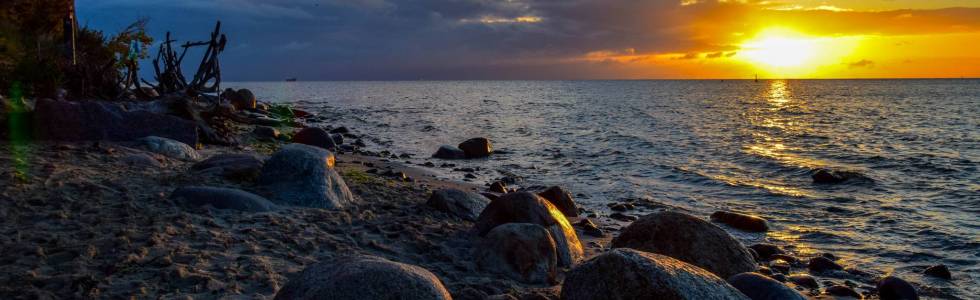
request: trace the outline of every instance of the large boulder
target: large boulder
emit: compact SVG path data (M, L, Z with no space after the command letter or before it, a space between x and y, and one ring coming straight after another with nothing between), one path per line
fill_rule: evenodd
M172 158L190 161L196 161L201 159L200 154L192 147L182 142L166 138L154 136L148 136L137 140L140 146L152 152Z
M722 229L700 218L678 212L666 211L646 215L629 225L612 242L612 248L631 248L669 256L705 269L724 279L740 273L753 271L757 268L753 257L745 247Z
M458 148L448 145L442 145L432 156L433 158L448 159L463 159L467 157L464 152Z
M254 94L250 90L246 89L240 89L236 91L230 88L228 88L220 95L224 98L230 102L237 110L254 109L257 107L257 100Z
M236 210L250 212L263 212L275 209L275 205L268 200L260 196L244 191L237 189L212 187L194 186L177 188L171 195L171 199L179 203L190 206L200 206L209 205L215 208Z
M566 217L578 217L578 209L572 197L571 193L562 187L558 186L554 186L537 193L538 195L547 200L557 207Z
M190 168L195 172L201 174L211 174L221 176L229 179L246 181L258 178L263 166L263 161L254 155L246 154L218 154L195 164Z
M753 300L805 300L806 298L793 289L775 280L757 273L748 272L735 275L727 280L728 283Z
M561 289L561 300L611 299L749 299L720 278L700 268L666 256L629 249L612 249L585 262L568 272Z
M354 202L353 196L342 177L334 170L335 158L331 152L321 148L299 144L289 144L284 146L265 162L258 180L258 185L269 193L273 202L280 204L332 209L341 208Z
M886 276L879 281L876 286L880 300L918 300L919 298L915 289L911 284L900 278L892 276Z
M383 258L371 256L355 256L353 257L341 257L311 265L294 277L276 294L275 299L287 300L318 299L353 300L397 299L412 300L448 300L452 298L439 279L429 271L421 267L390 261Z
M443 189L433 192L428 201L427 204L437 209L457 216L463 219L471 221L476 221L480 214L491 201L479 193L468 192L456 189Z
M717 211L710 216L712 221L723 223L737 229L752 232L766 232L769 228L766 220L759 217L745 214L722 211Z
M176 140L189 145L196 145L199 141L197 126L194 122L177 117L144 110L129 109L119 103L92 101L80 102L60 101L45 99L37 100L34 115L34 137L43 140L76 141L104 140L111 141L129 141L148 136L157 136Z
M557 257L555 243L547 229L536 224L520 223L509 223L492 228L476 250L476 259L478 264L482 269L501 274L516 280L528 283L554 283L557 272Z
M302 129L293 136L293 142L303 144L319 147L325 149L336 149L336 144L334 140L326 130L316 127L309 127Z
M568 221L556 207L546 200L535 194L527 192L516 192L506 194L491 202L480 214L475 225L475 230L479 236L484 236L495 227L509 223L527 223L540 225L548 230L555 242L560 266L571 266L583 258L583 248L574 230Z
M458 148L462 150L467 158L480 158L489 156L493 151L491 143L487 138L473 138L465 141L459 144Z

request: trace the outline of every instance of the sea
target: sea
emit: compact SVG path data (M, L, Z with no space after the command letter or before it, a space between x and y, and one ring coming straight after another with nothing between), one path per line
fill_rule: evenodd
M920 293L940 298L980 299L980 80L759 80L517 81L268 82L239 82L226 85L250 89L263 101L292 104L322 115L327 126L344 126L367 136L368 149L413 154L407 161L444 163L428 157L442 144L454 145L471 137L488 137L502 154L479 160L455 161L459 167L478 168L476 183L485 183L503 177L520 178L519 186L562 184L573 192L579 205L602 212L607 204L630 199L648 199L688 210L705 217L717 210L737 211L765 217L772 228L768 233L749 233L727 229L745 244L774 243L800 256L833 253L845 265L879 275L893 274L918 285ZM838 184L815 184L810 176L819 168L856 172L863 178ZM926 266L945 263L953 272L952 282L921 275ZM462 181L464 173L436 167L432 170L446 178Z

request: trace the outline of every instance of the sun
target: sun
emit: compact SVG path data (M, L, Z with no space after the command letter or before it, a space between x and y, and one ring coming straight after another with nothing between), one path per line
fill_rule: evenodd
M753 39L745 42L741 45L742 51L739 52L745 59L757 64L773 67L781 68L788 67L798 67L811 62L814 58L816 54L817 42L812 38L807 37L795 32L783 29L767 29Z

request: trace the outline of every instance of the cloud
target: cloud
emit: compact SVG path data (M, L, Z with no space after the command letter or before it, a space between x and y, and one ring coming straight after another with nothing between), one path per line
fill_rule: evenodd
M858 61L847 64L849 68L872 68L876 65L873 61L865 59L863 59Z

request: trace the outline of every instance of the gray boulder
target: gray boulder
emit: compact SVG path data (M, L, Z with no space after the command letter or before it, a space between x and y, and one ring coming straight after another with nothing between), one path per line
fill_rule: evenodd
M555 242L560 266L571 266L581 260L584 254L582 246L575 231L567 220L556 207L546 200L535 194L527 192L517 192L505 194L491 202L481 213L476 222L474 229L478 235L484 236L495 227L509 223L527 223L539 225L547 229Z
M722 229L702 219L689 215L677 212L666 211L646 215L626 227L619 236L612 240L612 248L630 248L669 256L705 269L720 277L727 278L740 273L754 271L757 267L752 255L744 246Z
M194 186L177 188L171 195L170 198L181 204L191 206L200 206L209 205L215 208L222 209L229 209L250 212L263 212L275 209L275 205L268 200L260 196L244 191L237 189L212 187Z
M42 99L37 101L33 116L34 137L43 140L76 141L104 140L111 141L129 141L148 136L158 136L176 140L189 145L196 145L199 141L197 126L194 122L177 117L141 109L136 107L130 108L118 103L94 101L77 102Z
M302 129L293 136L293 142L296 143L316 146L325 149L335 149L336 147L334 140L326 130L316 127L309 127Z
M463 219L471 221L476 221L480 214L491 201L479 193L468 192L456 189L442 189L432 193L427 203L428 205L437 209L457 216Z
M267 140L275 140L280 137L280 133L278 129L272 127L266 126L257 126L253 129L253 133L257 138Z
M609 299L696 299L700 300L719 299L749 299L720 278L700 268L666 256L629 249L612 249L585 262L568 272L561 289L561 300Z
M467 157L464 152L458 148L448 145L442 145L432 156L433 158L448 159L463 159Z
M258 180L258 186L268 192L272 201L278 204L332 209L341 208L354 202L354 198L348 187L341 176L334 170L335 156L330 152L321 148L299 144L289 144L284 146L265 162Z
M201 159L200 154L192 147L179 141L161 137L153 136L149 136L137 140L140 146L152 152L160 154L169 157L189 161L196 161Z
M276 294L275 299L287 300L296 299L372 300L379 299L430 300L453 299L439 279L429 271L421 267L390 261L383 258L371 256L355 256L353 257L341 257L312 265L293 278Z
M876 286L880 300L918 300L919 298L915 289L910 283L900 278L892 276L886 276L879 281Z
M735 275L728 279L728 283L753 300L805 300L806 298L793 289L775 280L757 273L748 272Z
M501 274L516 280L528 283L554 283L557 272L557 259L555 243L547 229L536 224L520 223L509 223L495 227L489 232L476 251L476 259L478 264L482 269Z
M489 156L493 152L493 148L491 142L486 138L473 138L465 141L459 144L458 147L460 149L464 152L466 158L480 158Z
M572 197L571 193L562 187L558 186L554 186L538 193L538 195L547 200L557 207L566 217L578 217L578 209Z
M195 164L190 168L195 172L201 174L212 174L235 180L255 180L261 172L264 162L256 156L248 154L218 154Z

